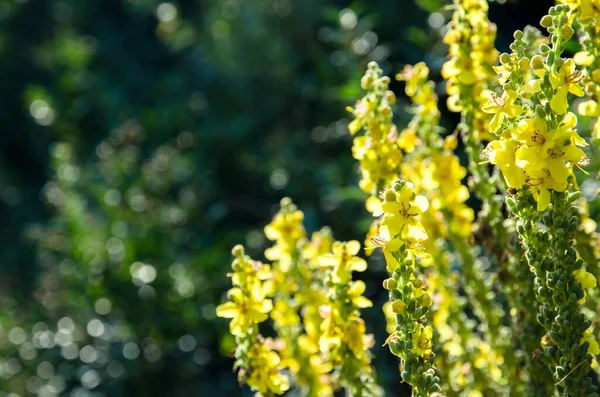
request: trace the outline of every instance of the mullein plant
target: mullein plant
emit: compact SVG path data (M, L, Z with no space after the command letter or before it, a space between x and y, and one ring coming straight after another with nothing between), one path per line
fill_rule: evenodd
M494 112L494 123L490 123L490 131L500 138L488 144L485 153L491 163L498 165L509 188L507 204L516 221L518 234L525 251L525 257L535 279L534 289L539 308L537 319L546 331L537 355L549 368L554 378L556 388L561 394L577 396L598 395L588 376L593 356L600 352L597 342L591 336L591 321L585 318L580 307L586 300L585 288L596 288L596 278L586 268L574 246L578 225L576 201L580 196L573 168L587 166L588 160L581 147L587 144L576 131L577 117L569 111L568 95L584 96L584 91L581 83L585 78L585 73L577 69L574 60L561 57L566 43L575 33L569 21L570 6L560 5L551 8L549 14L542 19L541 24L550 34L550 45L543 44L539 49L541 54L528 59L524 51L528 44L519 30L515 34L515 41L511 46L512 54L501 54L498 70L503 83L501 96L492 93L485 109Z
M242 246L236 246L233 251L234 257L232 279L234 287L228 294L229 301L217 307L217 316L231 318L230 331L236 338L235 364L240 382L248 384L258 395L265 396L282 394L293 386L305 395L321 397L332 396L336 390L343 388L349 396L364 397L381 396L382 391L375 381L374 371L371 366L370 348L374 341L372 335L366 333L366 327L360 313L361 309L372 306L371 301L363 296L366 286L363 281L352 279L352 272L364 271L367 266L365 260L357 256L361 245L356 241L342 242L334 241L328 228L321 230L308 239L303 224L303 213L286 197L281 203L281 209L265 228L265 236L275 244L266 250L265 257L273 263L267 266L244 255ZM258 324L266 321L270 315L277 338L265 338L259 334Z
M412 386L413 396L477 396L532 395L598 396L589 374L599 367L592 357L600 351L596 338L598 296L596 289L600 243L597 226L579 192L574 170L590 163L583 149L587 142L576 132L577 118L569 109L569 95L588 96L579 106L580 115L596 117L599 79L597 15L599 9L593 0L565 0L541 20L550 37L531 27L516 32L510 54L499 54L494 47L496 28L487 17L488 3L483 0L453 0L452 15L444 40L449 46L449 59L440 71L447 82L448 110L462 114L458 128L447 136L439 126L440 114L435 83L429 80L429 68L423 63L405 67L396 77L404 83L412 120L400 131L394 122L395 95L389 88L390 78L372 61L360 83L366 93L351 109L352 155L360 163L360 187L367 195L366 208L374 217L365 241L365 254L381 249L390 276L382 283L390 298L384 306L389 336L385 343L399 359L400 378ZM237 337L236 362L241 378L261 395L281 394L292 388L307 396L330 396L342 388L351 396L381 395L371 361L370 347L375 343L359 313L373 303L363 296L366 285L352 276L367 269L367 262L358 256L360 245L356 241L336 242L327 227L309 237L302 225L303 215L289 199L283 199L280 212L265 229L265 236L275 244L264 252L270 266L253 261L234 249L235 262L252 263L259 287L240 286L240 265L234 266L234 292L229 294L232 301L218 307L219 315L233 317L230 330ZM571 59L562 57L566 42L574 37L573 25L578 27L582 50ZM257 328L270 317L277 337L264 339ZM468 165L463 168L455 152L461 142L467 155ZM482 203L478 216L466 203L472 195ZM253 309L240 309L241 296L253 305ZM249 324L242 332L239 323Z
M416 258L426 255L421 245L428 237L418 217L428 208L427 198L415 194L411 183L398 179L393 185L382 192L383 199L382 208L382 221L377 234L371 238L374 246L382 247L385 256L390 277L384 281L384 288L389 291L389 297L396 322L395 330L386 341L392 352L401 359L401 375L403 380L412 386L413 395L420 397L440 392L439 377L435 374L433 347L433 329L428 323L426 315L432 303L431 297L427 291L424 280L418 276L416 269Z

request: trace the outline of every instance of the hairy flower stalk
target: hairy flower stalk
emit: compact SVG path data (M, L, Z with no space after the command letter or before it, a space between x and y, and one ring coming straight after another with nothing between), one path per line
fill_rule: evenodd
M432 264L436 270L428 273L428 284L436 287L431 290L435 309L431 317L432 323L442 345L439 349L438 362L444 382L442 386L446 392L469 387L490 394L501 379L501 374L508 371L504 365L506 353L490 354L490 346L479 337L473 324L464 313L468 302L476 308L478 314L488 311L484 318L500 318L489 313L498 310L495 304L479 304L489 300L489 287L479 280L472 283L478 292L474 292L472 287L460 283L458 275L450 271L450 264L457 259L448 253L451 247L460 247L458 258L463 264L463 269L473 269L475 259L464 241L471 234L474 212L465 203L469 196L468 190L461 182L466 175L466 169L460 165L458 157L452 152L457 146L456 135L449 135L444 140L440 134L438 102L434 83L428 80L429 70L423 62L412 66L407 66L395 78L406 82L405 92L412 102L409 112L414 115L407 128L402 131L397 143L406 152L401 167L401 176L415 181L415 192L429 197L431 204L429 210L420 217L429 238L423 242L424 249L430 256L423 264ZM460 287L466 288L474 299L466 300L460 297ZM475 361L479 364L465 371L464 363ZM489 325L495 332L500 332L500 323ZM473 272L469 272L468 279L473 280Z
M383 247L384 254L391 277L384 282L384 286L389 292L392 311L396 314L396 325L395 330L386 341L391 351L401 359L402 379L411 385L414 397L427 396L440 391L439 379L435 374L433 347L433 329L427 322L426 315L432 302L423 280L416 276L416 257L425 255L420 244L428 238L418 217L428 206L427 198L420 196L416 196L410 183L398 179L392 187L382 192L384 199L382 206L384 212L378 234L372 237L373 246Z
M331 252L319 256L318 261L319 265L326 270L325 284L327 288L327 302L318 308L319 312L324 319L320 326L322 333L319 341L320 349L338 370L339 384L347 390L348 396L365 397L382 395L382 391L376 384L370 364L371 358L369 349L373 346L374 341L373 336L365 333L366 327L360 315L360 309L372 306L372 302L363 296L366 287L363 281L352 281L352 271L364 271L368 265L365 260L356 256L360 249L360 244L356 241L344 242L337 242L333 244Z
M306 241L306 233L302 225L303 215L289 199L285 197L282 201L280 211L265 229L265 235L276 244L265 252L265 256L273 262L274 281L277 286L275 297L275 308L271 315L274 321L275 329L285 345L281 354L299 384L305 387L307 395L328 396L340 386L345 388L350 395L363 397L380 395L381 391L375 382L371 365L370 349L373 339L365 333L366 327L360 316L360 309L371 305L370 301L362 296L365 284L360 281L352 281L352 272L366 270L366 261L355 256L361 246L355 241L345 244L333 241L327 231L315 234L311 242Z
M501 253L494 252L496 247L505 247L506 231L502 224L502 198L496 194L497 181L495 176L489 174L487 168L479 166L481 162L482 140L489 140L488 127L490 120L482 106L486 99L486 93L494 79L493 65L495 65L498 53L494 46L496 26L490 22L487 16L488 4L486 0L453 0L454 11L444 42L449 45L449 60L443 65L442 76L447 80L448 110L462 114L459 130L469 159L468 170L471 175L470 184L471 189L482 202L482 209L479 215L481 233L488 234L490 228L498 244L488 247L489 251L500 257Z
M271 278L271 271L270 266L254 261L244 254L243 246L237 245L232 252L235 258L232 264L234 272L230 274L234 288L230 289L228 293L229 301L217 307L216 311L218 316L231 319L230 330L236 339L235 361L234 368L238 369L238 378L241 383L246 383L254 390L262 396L269 396L277 394L283 394L290 387L288 377L280 373L283 368L279 354L271 348L273 343L261 336L258 329L258 324L265 321L273 307L271 299L266 298L269 289L267 281Z
M359 183L360 188L365 192L374 196L387 184L391 183L398 175L402 157L401 149L396 143L398 132L392 120L393 115L391 107L396 101L394 93L388 89L390 81L389 77L383 75L382 71L375 62L370 62L366 73L361 81L362 88L367 90L367 94L356 103L355 107L346 109L353 113L354 119L348 126L350 133L354 136L358 131L363 130L364 134L354 138L352 151L354 158L360 162L362 178Z
M366 261L356 256L361 246L355 241L344 243L334 241L328 228L317 232L308 241L303 224L303 213L287 198L283 198L280 210L265 228L265 236L276 243L264 252L272 266L253 261L244 255L242 246L235 247L234 272L231 276L235 287L229 293L231 301L217 307L217 314L222 317L232 318L230 329L236 340L236 367L240 368L240 382L244 381L262 396L281 394L294 385L305 396L329 397L342 387L349 397L373 397L382 395L382 389L376 384L371 362L372 335L366 334L366 326L360 315L360 309L371 306L371 301L362 296L366 286L363 281L352 281L352 272L366 270ZM265 321L270 315L278 338L264 338L258 334L257 324ZM292 382L280 372L284 368L290 373Z
M524 56L526 44L520 31L515 32L515 42L511 47L514 53L501 55L502 68L498 68L505 81L502 98L492 96L487 106L489 110L495 106L497 123L490 123L491 131L501 137L486 147L486 156L500 168L507 184L515 193L514 198L506 199L509 209L517 221L517 230L524 248L526 259L535 277L535 294L540 307L537 319L547 333L542 339L543 359L552 372L557 390L562 394L572 396L598 395L588 375L592 359L591 353L599 353L598 345L590 335L590 323L579 310L585 298L584 288L596 287L596 278L587 271L573 246L578 225L577 208L574 203L579 194L573 171L573 166L584 166L587 162L584 152L578 147L586 144L575 129L577 118L568 111L568 94L584 95L580 84L583 79L582 73L576 69L573 61L561 58L566 40L572 38L573 30L568 22L569 6L561 5L550 9L550 14L543 18L541 24L551 33L551 47L544 44L539 48L544 57L537 55L530 60Z
M482 107L494 76L493 66L496 62L497 52L494 46L496 27L487 18L488 4L486 0L455 0L453 4L454 11L444 42L449 45L449 60L443 65L442 76L447 80L448 106L449 110L461 113L461 122L458 128L468 157L468 168L470 175L469 186L482 203L474 233L478 246L473 247L460 240L454 240L455 249L460 254L462 274L465 280L464 284L472 305L481 322L481 327L493 348L503 354L510 372L515 373L517 364L512 343L505 327L507 314L498 303L498 298L503 299L504 291L494 288L495 273L507 268L506 251L508 239L508 231L503 223L504 219L502 212L502 196L497 194L498 179L496 174L490 175L487 167L482 167L482 140L489 140L488 125L495 122ZM483 262L478 257L482 252L490 263L489 271L482 271Z

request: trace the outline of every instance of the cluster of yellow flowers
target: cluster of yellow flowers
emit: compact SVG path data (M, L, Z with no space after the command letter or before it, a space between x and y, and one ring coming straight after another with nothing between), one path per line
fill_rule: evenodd
M401 358L402 378L412 386L414 396L426 396L440 391L439 378L436 376L432 358L433 354L433 329L427 322L426 314L433 302L422 279L416 277L416 258L426 256L421 245L428 237L420 221L420 216L428 207L427 198L414 194L414 186L409 182L397 180L391 188L386 188L382 193L382 221L377 234L371 238L374 246L382 247L391 278L384 280L384 288L388 290L391 304L391 310L395 315L396 324L394 332L389 336L386 342L394 354Z
M349 125L349 132L354 135L361 130L365 131L364 135L355 137L353 143L352 151L354 158L360 162L362 177L359 183L360 188L365 192L373 195L380 191L386 183L391 183L398 174L402 157L402 153L397 143L398 131L392 120L393 113L391 107L396 101L394 93L388 89L390 81L389 77L383 75L376 63L371 62L365 75L361 81L361 87L369 92L357 102L354 108L347 109L354 114L354 119Z
M463 113L465 126L468 130L468 134L478 140L488 139L487 127L489 118L481 111L481 105L485 99L484 93L493 77L492 67L496 62L498 52L494 46L496 34L496 26L489 21L487 14L489 6L487 0L454 0L454 12L444 42L449 45L449 59L442 68L442 77L447 80L448 107L450 111Z
M502 97L492 93L483 110L494 115L489 129L500 138L489 143L485 150L485 154L491 163L498 165L503 174L508 187L517 189L525 185L529 186L536 200L539 212L545 210L550 205L550 190L564 192L570 184L576 184L573 172L573 166L585 166L588 161L584 153L578 146L588 145L576 132L577 117L568 110L567 93L583 96L584 92L580 84L584 77L583 73L577 70L572 59L567 60L560 58L565 43L573 34L573 29L567 24L551 26L552 20L547 18L542 22L557 31L554 36L552 48L542 45L540 50L548 56L535 55L531 60L525 56L523 49L528 44L522 41L523 33L518 30L515 34L514 52L510 55L504 54L500 57L501 65L497 70L505 81Z
M265 236L276 244L265 251L265 257L272 262L271 266L256 262L244 255L241 247L235 247L234 272L231 276L235 287L229 293L230 300L217 308L217 315L231 319L230 330L236 337L236 366L240 368L240 378L262 395L281 394L291 387L282 370L287 369L300 389L309 396L331 397L340 386L356 396L381 396L381 390L375 383L370 350L374 338L366 333L366 327L360 315L360 309L371 306L372 302L363 296L366 286L363 281L352 281L352 272L366 270L366 262L357 256L361 245L354 240L346 243L334 241L328 228L317 232L308 241L303 224L303 213L286 197L281 203L281 209L265 228ZM264 339L258 333L256 324L266 320L270 316L277 334L277 339Z
M448 226L452 233L464 238L471 233L471 227L474 216L473 210L465 204L469 197L468 188L460 183L466 176L466 169L460 165L459 159L452 151L457 148L458 140L454 134L449 135L444 139L440 136L438 100L435 91L435 83L428 80L429 70L423 62L413 66L407 65L396 78L406 83L405 91L413 104L409 111L414 115L407 128L403 130L398 141L399 146L407 153L413 153L401 165L401 175L415 182L415 190L431 198L431 211L432 217L424 218L425 228L431 237L448 237ZM408 140L412 145L406 142L408 136L416 137Z
M600 139L600 108L598 101L600 93L600 4L597 0L565 0L561 2L570 5L570 11L569 20L578 22L580 29L579 39L582 46L582 50L574 55L573 59L576 65L584 67L588 79L584 82L585 90L590 98L593 98L579 104L578 109L578 113L583 116L588 116L596 119L593 129L593 134L596 139Z
M596 314L599 296L596 289L599 272L600 237L578 190L574 169L589 163L583 149L587 144L577 131L577 116L569 110L570 94L588 99L579 104L578 114L600 118L600 27L600 0L564 0L541 20L551 37L547 38L534 28L516 32L510 54L500 54L494 47L496 27L488 18L487 0L453 0L451 20L443 42L449 45L449 59L440 71L447 81L448 109L462 114L458 129L444 138L435 86L424 63L405 67L395 78L404 82L411 120L401 131L394 124L392 107L397 101L382 70L372 61L360 83L366 94L349 110L354 116L348 127L353 138L352 155L360 163L360 189L367 193L366 208L374 217L365 242L366 254L380 247L390 276L382 283L390 298L384 306L389 336L385 342L399 359L402 379L411 385L414 396L482 396L550 394L557 390L564 395L599 396L587 375L591 367L600 371L591 354L600 354L597 323L586 319ZM293 384L303 396L332 397L341 387L352 396L381 396L371 363L374 337L368 334L360 311L373 305L365 296L366 283L353 279L354 272L365 272L368 263L358 256L361 245L356 241L336 242L327 228L313 234L309 239L303 225L303 213L288 199L283 199L279 212L265 229L265 236L275 244L264 252L271 266L252 261L237 250L230 301L218 307L218 315L233 318L229 326L237 341L236 364L247 383L261 394L282 394ZM572 26L579 26L582 50L571 59L561 57L567 41L576 35ZM274 340L260 336L257 325L271 317L277 336ZM469 163L465 169L456 154L459 132ZM482 202L478 218L467 204L472 193ZM594 135L600 140L600 122L596 120ZM483 159L496 166L491 174ZM505 218L504 204L513 218ZM462 181L470 174L467 186Z
M231 318L230 331L236 338L236 367L240 368L239 375L240 382L245 382L255 390L263 395L280 394L289 389L289 378L281 373L283 367L279 354L272 347L273 343L259 335L258 324L267 320L272 309L272 300L267 298L270 289L270 282L272 275L270 266L254 261L244 254L244 247L237 245L232 252L235 258L232 264L234 272L229 275L234 286L228 293L229 301L217 307L217 315L226 318Z

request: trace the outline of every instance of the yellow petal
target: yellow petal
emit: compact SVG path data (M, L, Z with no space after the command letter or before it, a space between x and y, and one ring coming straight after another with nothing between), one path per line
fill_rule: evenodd
M363 294L366 288L366 286L364 282L360 280L353 282L347 291L348 295L353 296L359 296Z
M575 270L574 273L576 280L581 284L583 288L595 288L597 284L597 281L594 275L586 271L582 270Z
M402 207L399 202L397 202L387 201L383 202L382 207L383 211L388 214L397 214L402 211Z
M421 195L417 195L414 200L414 203L416 206L421 212L425 212L428 208L429 207L429 203L426 197Z
M351 240L346 243L346 248L347 252L351 255L357 255L360 250L360 244L359 242L355 240Z
M233 318L239 315L239 310L237 306L232 302L225 302L217 307L216 310L216 314L218 317L227 318Z
M576 64L580 66L587 66L591 65L594 61L594 59L595 59L593 55L586 51L580 51L573 56L573 59Z
M543 188L541 188L537 200L537 210L541 212L547 209L550 203L550 193L547 189Z
M560 87L550 102L550 107L551 105L552 110L558 114L563 114L567 110L568 106L567 98L568 88L563 86L564 87Z
M318 260L319 265L323 267L332 267L337 266L339 262L339 257L338 259L335 255L328 253L330 254L324 254L319 257Z
M348 268L351 270L361 272L365 271L367 268L367 263L364 259L356 257L354 257L348 260Z
M372 303L369 299L363 296L359 296L353 299L353 301L354 305L359 308L365 308L372 307L373 304Z

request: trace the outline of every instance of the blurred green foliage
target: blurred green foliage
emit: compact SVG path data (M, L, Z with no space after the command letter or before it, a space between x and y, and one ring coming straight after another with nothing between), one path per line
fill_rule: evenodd
M0 0L0 236L0 308L0 395L153 396L242 395L226 355L233 348L226 322L216 319L214 310L227 286L231 246L243 241L252 256L261 257L266 244L261 232L282 196L291 196L304 212L310 231L329 224L341 241L363 236L367 223L351 154L344 108L360 95L359 80L368 61L376 60L389 73L425 58L438 71L445 55L430 13L440 8L442 1L294 0L223 0L164 2L152 0ZM379 375L388 387L399 392L395 358L377 348ZM376 263L364 277L376 305L385 299L380 287L384 268ZM370 328L378 341L384 341L383 316L376 307L365 314Z
M396 64L420 59L423 49L405 42L403 30L426 25L426 11L389 1L377 3L270 0L161 3L153 0L37 1L0 1L0 91L3 101L0 159L0 245L3 289L0 342L0 390L24 395L125 396L241 395L226 354L233 343L226 335L226 322L216 320L214 310L226 289L231 245L242 240L259 257L265 243L260 233L283 195L293 196L306 213L309 228L331 223L342 239L358 235L356 220L342 215L361 211L347 135L344 107L357 97L363 65L373 59L385 64L392 53ZM394 20L383 18L388 11L398 15Z

